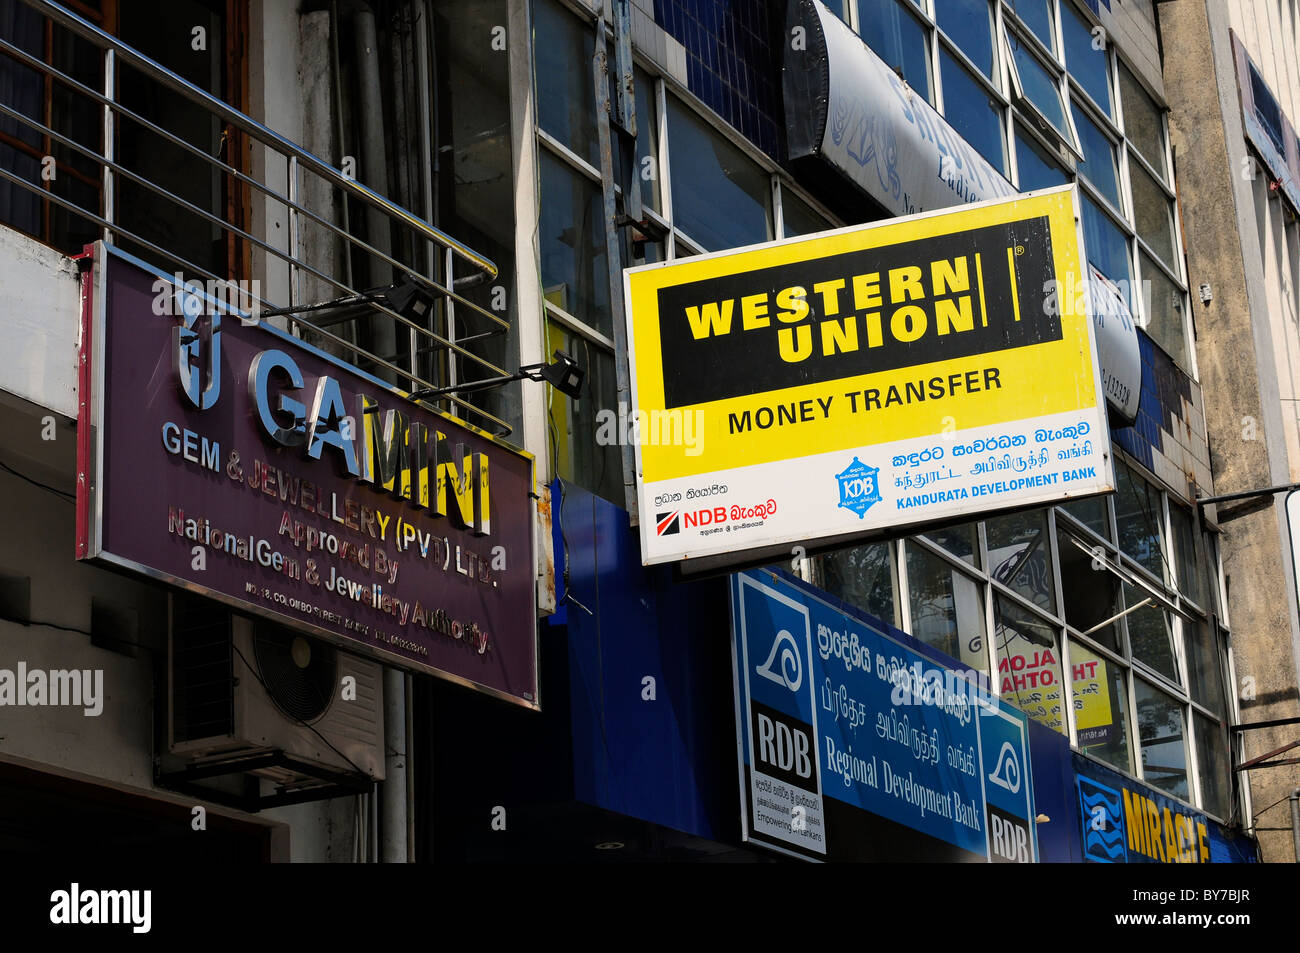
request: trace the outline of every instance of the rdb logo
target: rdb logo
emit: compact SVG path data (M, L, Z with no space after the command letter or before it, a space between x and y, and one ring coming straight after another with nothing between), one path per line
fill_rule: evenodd
M751 701L751 727L754 758L754 769L768 776L808 791L816 791L818 786L814 776L816 764L811 742L813 735L812 726L789 714L780 711L756 701Z

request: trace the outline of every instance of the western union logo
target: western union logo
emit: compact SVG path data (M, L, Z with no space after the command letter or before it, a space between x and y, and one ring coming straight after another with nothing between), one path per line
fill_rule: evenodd
M671 407L749 395L817 380L824 381L1059 340L1062 334L1059 316L1045 306L1045 292L1055 276L1048 217L1039 216L1002 224L668 287L658 291L662 356L665 369L695 367L700 374L665 373L665 403Z

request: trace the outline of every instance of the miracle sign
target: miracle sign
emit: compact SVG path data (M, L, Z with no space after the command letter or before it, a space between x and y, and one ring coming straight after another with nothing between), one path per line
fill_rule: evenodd
M538 708L533 518L533 459L460 422L419 407L390 386L273 327L210 311L202 297L118 249L96 244L93 270L84 272L78 459L78 557L126 568L317 635L400 668L434 674L525 706ZM159 299L181 307L156 308Z

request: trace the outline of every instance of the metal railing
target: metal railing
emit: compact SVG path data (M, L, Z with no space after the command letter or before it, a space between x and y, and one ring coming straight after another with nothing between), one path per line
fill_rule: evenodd
M57 194L40 176L34 181L0 165L0 178L101 228L103 238L112 244L127 241L192 278L221 282L259 277L255 274L218 274L124 225L117 206L123 183L145 191L161 211L222 232L224 242L240 243L240 256L263 255L268 276L274 259L287 269L285 301L255 295L258 309L283 314L298 333L309 331L396 383L409 382L409 390L437 388L458 382L458 358L474 378L504 376L510 373L466 346L506 332L509 322L465 297L457 290L497 276L497 266L488 258L266 126L127 45L79 15L51 0L20 0L43 18L98 48L102 59L102 90L93 88L0 35L0 55L46 77L44 82L93 103L103 116L97 148L78 141L0 97L0 115L97 166L100 185L98 209ZM225 201L219 210L205 209L125 165L115 153L125 123L144 129L188 158L206 164L206 174L223 176L226 188L259 200L286 213L288 237L283 248L251 224L244 228ZM177 96L221 127L221 143L249 140L248 167L213 154L124 105L119 94L125 69ZM315 279L315 287L331 289L327 297L363 300L364 308L351 307L345 320L356 320L361 309L371 321L387 319L408 332L405 367L400 354L378 354L334 332L339 317L302 299L304 279ZM414 282L432 302L425 323L398 312L370 292L352 286L352 263L358 256L369 269L390 269L393 276ZM347 200L361 205L373 221L375 212L427 263L423 270L376 246L390 243L373 235L360 236L348 228ZM455 395L441 396L454 412L477 415L503 435L512 430L504 420ZM331 220L330 208L309 207L301 197L321 194L322 185L341 210L342 226ZM446 380L434 380L436 372L420 373L420 355L440 354ZM303 241L307 222L323 232L331 249ZM277 161L283 163L285 191L269 183ZM337 269L312 260L337 254L344 266ZM264 171L260 179L252 172L259 164Z

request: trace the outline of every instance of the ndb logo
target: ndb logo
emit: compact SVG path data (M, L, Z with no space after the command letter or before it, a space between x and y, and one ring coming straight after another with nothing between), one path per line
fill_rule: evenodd
M848 509L862 518L870 507L882 500L878 483L878 469L864 464L855 456L851 464L843 471L836 475L840 496L839 507Z
M656 532L658 536L662 536L678 534L680 530L679 510L665 513L658 513L656 516Z

